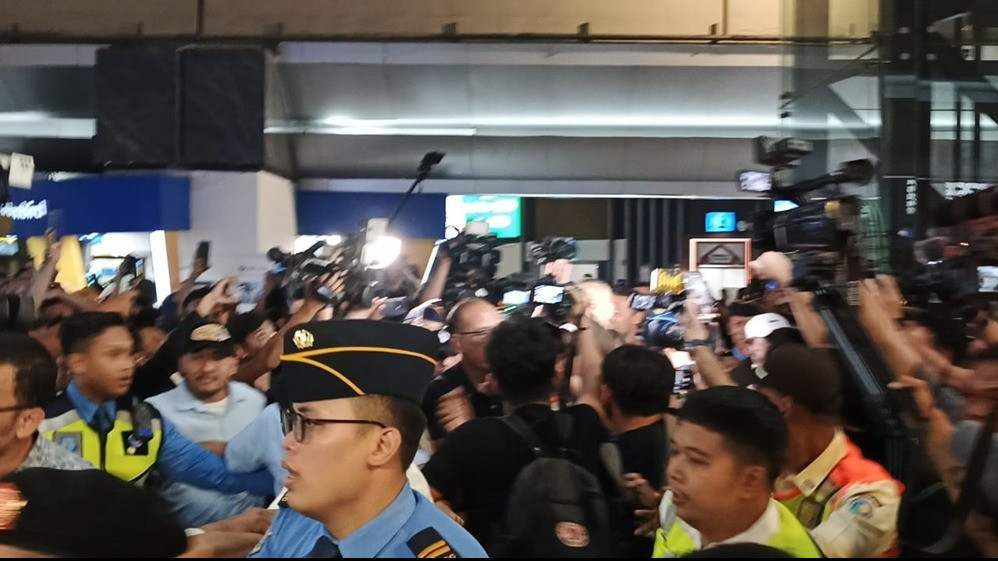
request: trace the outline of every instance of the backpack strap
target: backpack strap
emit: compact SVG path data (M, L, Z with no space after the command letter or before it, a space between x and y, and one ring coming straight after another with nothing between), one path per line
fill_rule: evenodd
M536 457L570 457L570 450L568 444L573 427L573 418L569 415L555 411L556 430L561 441L558 446L556 454L540 440L531 426L521 417L514 413L499 418L531 447Z
M510 414L498 418L523 440L529 445L535 456L540 457L549 455L547 451L536 434L523 418L515 414Z

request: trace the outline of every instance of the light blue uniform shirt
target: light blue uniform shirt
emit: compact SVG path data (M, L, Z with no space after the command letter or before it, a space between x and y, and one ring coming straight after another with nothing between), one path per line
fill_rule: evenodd
M235 472L254 471L265 467L274 479L274 496L279 495L288 473L281 465L284 455L282 444L285 436L281 427L279 403L272 403L263 409L260 415L235 436L227 442L225 454L225 461L229 470Z
M163 417L173 423L179 432L194 442L215 441L227 442L258 416L265 406L266 398L262 393L245 384L231 381L224 412L220 414L212 410L192 394L185 381L173 389L145 400L157 408ZM197 527L239 514L252 507L264 506L264 498L248 493L227 494L212 490L198 488L181 482L171 482L164 486L160 493L171 505L173 510L183 524L188 527Z
M394 501L375 518L342 540L335 540L322 524L289 508L284 508L277 514L267 535L250 557L278 557L307 558L320 539L325 538L337 546L341 555L346 558L399 557L403 558L456 556L463 557L488 557L483 548L467 531L449 518L430 501L410 488L408 482Z
M163 441L155 465L172 481L178 481L204 488L216 489L231 493L246 491L260 495L270 494L273 484L270 474L265 471L255 471L251 473L230 473L221 458L189 440L179 433L167 419L162 419ZM98 407L103 407L109 419L115 419L117 410L114 400L106 401L99 405L90 401L83 395L75 384L71 382L66 390L66 395L81 418L88 423L93 423Z

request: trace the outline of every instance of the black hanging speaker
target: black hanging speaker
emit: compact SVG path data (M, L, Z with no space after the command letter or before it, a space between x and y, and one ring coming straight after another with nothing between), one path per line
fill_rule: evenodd
M96 64L97 125L94 146L94 159L97 164L108 167L166 167L176 163L178 140L176 51L173 47L113 47L98 50Z
M180 145L180 166L202 169L233 169L242 170L261 169L264 160L265 62L262 49L246 47L187 47L178 50L181 80Z
M252 170L262 168L264 160L265 60L262 48L199 46L143 46L139 47L111 47L98 50L97 58L97 133L94 151L95 163L105 167L178 167L225 170Z

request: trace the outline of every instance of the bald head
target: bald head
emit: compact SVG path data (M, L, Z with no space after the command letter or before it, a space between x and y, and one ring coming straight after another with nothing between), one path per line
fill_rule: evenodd
M453 350L462 355L462 365L474 382L480 382L482 378L490 369L485 353L486 347L493 331L502 321L503 317L493 304L485 300L475 298L462 301L452 310L448 318L448 329L452 336L451 342Z
M474 330L467 327L477 322L472 320L479 315L496 312L496 307L486 300L479 298L469 298L459 301L448 315L447 320L448 329L451 334L456 334Z

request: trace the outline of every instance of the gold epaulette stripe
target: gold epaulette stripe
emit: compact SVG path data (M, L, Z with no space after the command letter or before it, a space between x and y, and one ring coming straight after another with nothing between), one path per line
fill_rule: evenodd
M419 553L418 558L432 558L433 555L441 552L449 548L448 544L443 540L438 540L438 541L425 548Z

